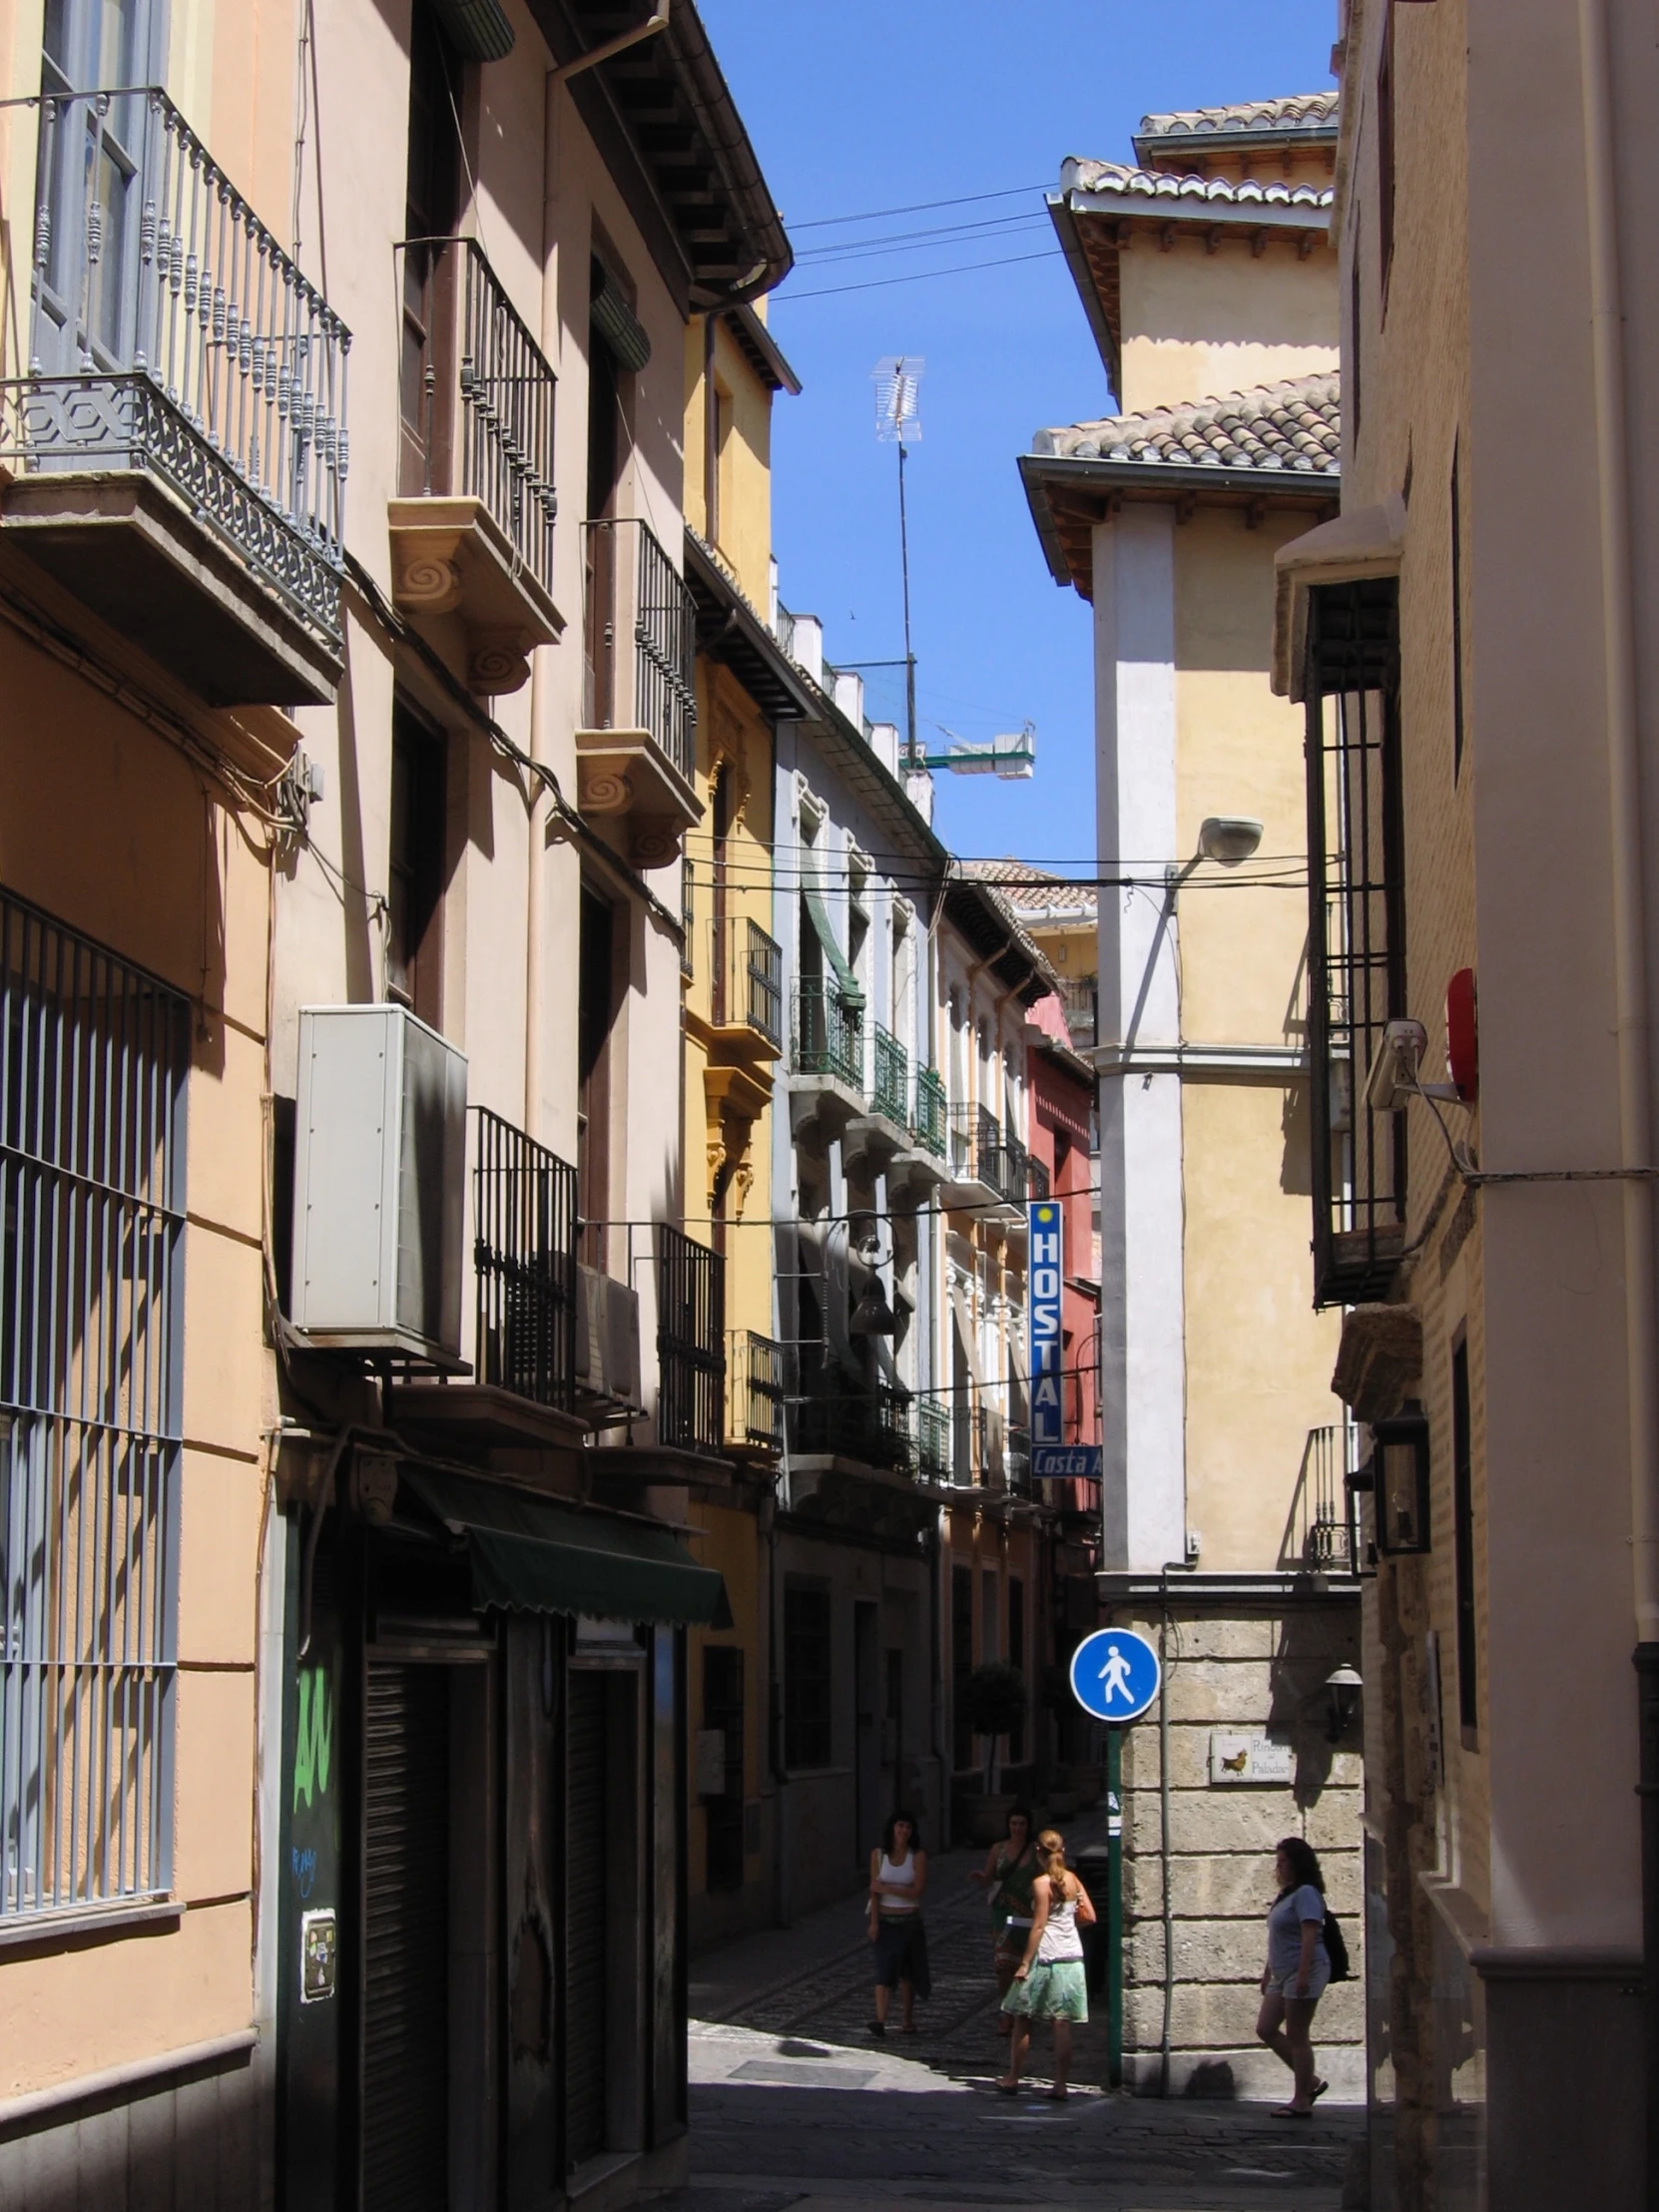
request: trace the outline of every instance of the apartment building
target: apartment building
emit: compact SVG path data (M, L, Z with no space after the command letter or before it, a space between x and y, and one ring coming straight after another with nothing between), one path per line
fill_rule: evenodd
M11 209L0 424L0 603L11 715L2 740L7 1263L0 1304L7 1619L0 1972L8 2021L0 2172L33 2205L194 2195L217 2204L628 2200L683 2164L686 1634L728 1617L725 1581L663 1519L726 1441L723 1254L689 1233L680 1090L684 835L699 823L696 605L683 577L685 358L690 319L744 308L789 267L789 248L693 7L637 37L608 9L422 0L407 8L99 8L9 9L0 158Z
M1356 1927L1361 1899L1358 1736L1334 1718L1328 1679L1358 1656L1359 1594L1343 1479L1351 1442L1328 1393L1338 1323L1309 1309L1306 1259L1310 1078L1304 957L1304 782L1299 724L1274 696L1260 624L1273 602L1276 548L1337 511L1341 491L1338 279L1331 230L1339 103L1330 93L1145 118L1128 162L1068 160L1049 206L1121 413L1038 432L1019 467L1051 575L1093 605L1099 868L1098 1036L1102 1480L1098 1593L1107 1618L1139 1626L1165 1654L1170 1771L1161 1770L1158 1727L1123 1731L1124 2078L1135 2089L1258 2095L1282 2090L1279 2063L1255 2043L1261 1917L1272 1897L1272 1848L1285 1832L1304 1833L1324 1856L1334 1906ZM1361 2086L1364 2029L1358 1988L1337 1986L1320 2009L1322 2071L1352 2094Z
M1335 1385L1362 1429L1354 1487L1363 1515L1372 2204L1518 2209L1586 2193L1606 2207L1651 2202L1659 2145L1654 2096L1658 1608L1653 1577L1652 1006L1646 853L1655 830L1651 728L1654 463L1642 430L1655 316L1648 166L1659 97L1651 19L1627 5L1373 5L1345 8L1334 234L1341 252L1346 408L1342 516L1280 548L1274 677L1305 716L1311 860L1310 1040L1314 1056L1314 1293L1344 1323ZM1557 427L1544 505L1525 437L1543 388ZM1550 2056L1573 2056L1566 2095Z

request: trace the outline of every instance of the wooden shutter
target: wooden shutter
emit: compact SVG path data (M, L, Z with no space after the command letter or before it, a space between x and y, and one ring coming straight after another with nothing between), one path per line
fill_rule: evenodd
M566 2167L573 2167L605 2149L606 2012L606 1675L577 1671L569 1676L567 1708L567 1866L566 2014L568 2021L566 2088ZM611 1863L611 1878L622 1871Z
M369 1665L365 1745L366 1883L362 2138L363 2212L445 2212L448 2202L448 1674L436 1666Z

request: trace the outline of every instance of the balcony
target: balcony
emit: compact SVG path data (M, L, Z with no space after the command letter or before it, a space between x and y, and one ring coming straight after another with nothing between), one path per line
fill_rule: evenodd
M1362 1562L1353 1479L1358 1469L1358 1429L1338 1422L1309 1430L1281 1548L1280 1563L1284 1568L1324 1575L1354 1576L1360 1572Z
M1060 977L1057 986L1073 1049L1085 1055L1094 1049L1098 1041L1098 982L1094 976L1077 978Z
M731 1444L775 1456L782 1451L785 1439L785 1378L784 1347L752 1331L730 1331L727 1370L730 1399L726 1430Z
M850 1168L862 1162L869 1172L891 1172L894 1160L910 1151L908 1057L904 1047L878 1023L871 1028L871 1083L868 1112L850 1119L842 1133L843 1165Z
M958 1104L950 1109L947 1161L950 1175L941 1188L941 1201L945 1207L1005 1222L1016 1217L1026 1202L1028 1156L1022 1146L1006 1137L995 1116L984 1108Z
M948 1404L935 1396L918 1396L912 1404L915 1451L915 1470L919 1479L940 1483L948 1483L951 1475L951 1422Z
M340 590L346 464L345 359L351 337L159 88L69 94L41 101L28 375L0 383L0 521L10 542L211 706L329 702L342 672Z
M577 1177L570 1164L490 1110L471 1108L474 1311L472 1382L399 1381L392 1387L393 1416L412 1433L440 1430L445 1443L460 1435L481 1446L572 1445L587 1427L592 1393L584 1384L593 1368L585 1274L577 1265ZM624 1285L609 1288L629 1298Z
M689 1451L720 1454L725 1440L726 1358L724 1259L673 1228L659 1229L658 1288L659 1389L657 1423L659 1443Z
M947 1154L947 1126L948 1114L945 1087L939 1075L932 1068L917 1068L915 1110L913 1128L919 1147L942 1161Z
M804 1375L802 1393L790 1403L789 1447L796 1456L839 1457L881 1470L908 1475L914 1466L908 1396L885 1385L861 1390L843 1375L830 1375L819 1364L817 1372Z
M865 1113L862 1011L848 1003L836 981L825 976L803 976L796 985L793 1025L791 1095L792 1124L797 1137L806 1135L811 1124L826 1138L838 1137L849 1121Z
M528 682L530 650L559 638L565 624L552 599L554 528L554 374L474 239L444 238L403 241L398 248L403 322L401 495L388 505L395 602L414 618L453 617L461 630L469 689L488 697L511 693Z
M738 1049L772 1058L783 1056L783 957L780 945L754 919L740 918L728 921L716 934L712 1000L712 1025L723 1041L729 1040Z
M579 802L584 815L619 817L626 827L631 856L642 867L656 867L678 856L684 831L703 818L692 782L695 758L695 603L661 544L641 520L600 520L584 524L584 702L582 727L576 731Z

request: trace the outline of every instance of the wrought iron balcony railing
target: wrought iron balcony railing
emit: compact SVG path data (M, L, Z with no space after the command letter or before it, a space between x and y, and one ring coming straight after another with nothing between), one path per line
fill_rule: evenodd
M957 1179L980 1182L1005 1204L1024 1204L1027 1193L1027 1155L1021 1145L1008 1138L994 1115L984 1108L960 1103L950 1109L950 1164Z
M402 405L405 444L403 491L407 492L479 498L531 576L552 593L556 496L553 483L555 373L506 294L476 239L451 237L403 241L400 246L405 336Z
M474 1108L477 1144L474 1180L476 1307L475 1372L479 1382L498 1386L543 1406L571 1411L575 1402L577 1314L577 1176L572 1166L487 1109Z
M1281 1551L1281 1564L1325 1573L1358 1574L1361 1564L1355 1495L1349 1479L1358 1471L1358 1430L1340 1422L1309 1430Z
M585 652L584 729L646 731L683 780L692 781L695 751L695 602L664 548L642 520L595 520L584 524Z
M916 1075L914 1131L919 1145L936 1157L945 1157L947 1142L947 1103L944 1083L935 1070L921 1066Z
M796 989L794 1066L797 1073L831 1076L861 1092L863 1085L863 1060L861 1014L857 1009L848 1007L836 983L827 978L802 977Z
M737 1330L730 1333L728 1367L731 1401L727 1430L734 1441L774 1452L782 1449L785 1437L785 1372L784 1347L752 1331Z
M951 1426L948 1406L935 1396L918 1396L913 1403L913 1414L916 1473L923 1479L941 1482L949 1479Z
M1092 1048L1098 1043L1098 983L1094 977L1074 978L1061 977L1058 982L1058 991L1065 1014L1068 1029L1073 1047L1083 1052Z
M1027 1155L1026 1160L1028 1196L1033 1200L1039 1201L1048 1199L1051 1194L1051 1178L1048 1166L1033 1156Z
M725 1347L724 1258L681 1233L664 1225L659 1230L659 1368L658 1440L687 1449L719 1453L724 1440Z
M861 1390L841 1378L823 1376L805 1379L803 1392L790 1401L790 1435L792 1451L802 1455L835 1455L888 1471L909 1472L913 1463L908 1396L886 1385Z
M883 1027L875 1025L872 1030L872 1082L871 1103L873 1111L902 1126L907 1126L908 1108L908 1058L904 1047Z
M716 978L718 996L714 1012L716 1022L751 1028L779 1051L783 1046L783 958L781 946L754 919L740 918L726 923L724 949L717 941Z
M0 461L14 471L146 471L158 476L306 622L337 643L347 445L345 396L348 331L215 161L162 89L152 87L45 96L40 101L29 374L0 384Z

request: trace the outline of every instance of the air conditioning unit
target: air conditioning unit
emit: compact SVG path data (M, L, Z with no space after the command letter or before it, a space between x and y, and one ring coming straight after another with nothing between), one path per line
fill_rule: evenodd
M579 1265L575 1376L578 1393L625 1410L641 1411L639 1295L628 1285L584 1265Z
M316 1348L397 1353L458 1370L461 1333L467 1065L464 1056L400 1005L377 1004L300 1009L293 1210L292 1325Z

